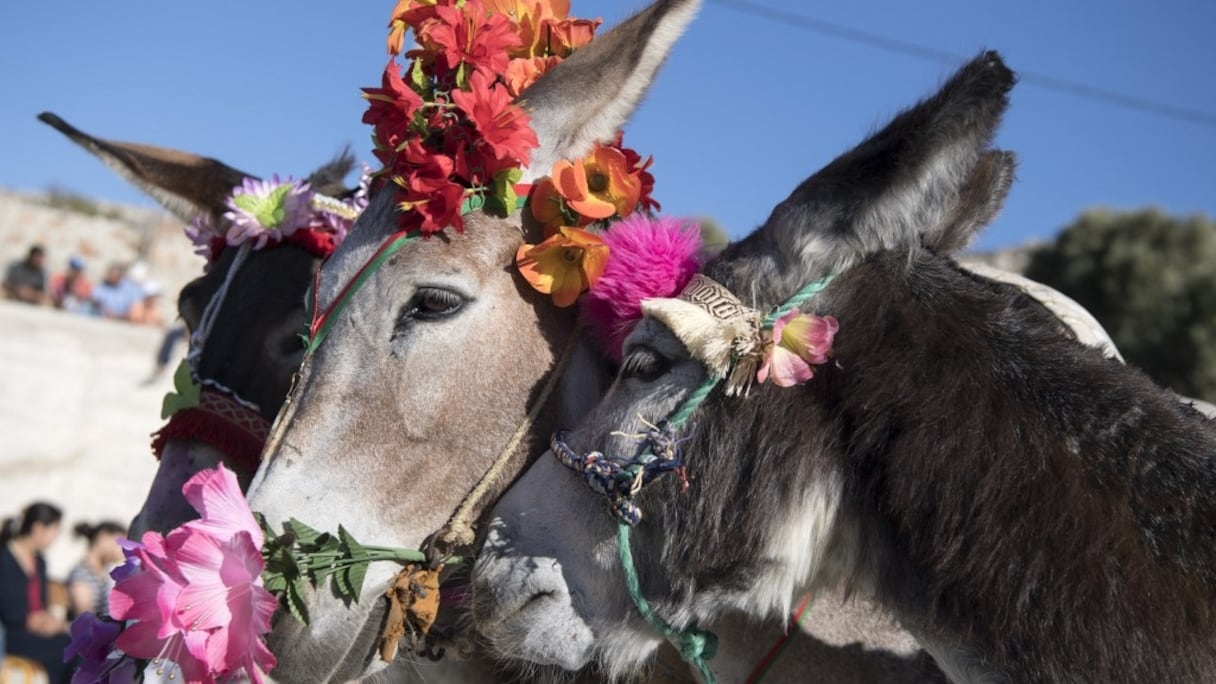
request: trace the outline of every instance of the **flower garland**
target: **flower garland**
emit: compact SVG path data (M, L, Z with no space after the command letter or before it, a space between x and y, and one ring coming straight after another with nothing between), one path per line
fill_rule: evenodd
M294 244L321 258L328 257L345 238L357 215L367 206L370 180L370 174L365 170L358 188L351 197L336 202L336 206L325 205L308 183L274 175L268 180L245 178L241 185L234 187L226 202L227 211L223 215L226 225L222 228L215 225L209 215L198 216L184 232L195 246L195 253L205 257L208 269L227 247L236 247L248 242L257 250L281 244Z
M568 0L399 0L391 15L387 45L390 56L379 87L362 90L369 104L362 121L373 125L374 154L383 165L372 187L393 186L400 229L430 235L451 226L460 233L464 228L463 215L479 208L504 217L525 205L544 230L544 242L524 245L517 254L517 267L534 289L551 296L558 307L570 306L599 280L608 258L608 247L592 229L641 209L649 211L660 208L651 196L654 180L648 169L652 162L614 140L602 142L584 159L557 162L550 175L529 188L518 184L538 142L527 112L515 101L529 86L575 50L591 41L601 21L570 18ZM403 53L410 60L404 68L397 62L410 32L417 47Z

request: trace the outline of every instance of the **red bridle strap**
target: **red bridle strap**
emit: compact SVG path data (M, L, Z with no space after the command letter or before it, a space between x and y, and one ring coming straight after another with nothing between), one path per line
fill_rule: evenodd
M363 265L352 280L346 284L325 312L319 310L318 304L320 277L320 269L315 277L312 296L312 317L305 354L312 355L327 336L334 319L347 305L353 296L388 258L407 243L416 237L416 233L404 230L393 233L379 247L370 260Z

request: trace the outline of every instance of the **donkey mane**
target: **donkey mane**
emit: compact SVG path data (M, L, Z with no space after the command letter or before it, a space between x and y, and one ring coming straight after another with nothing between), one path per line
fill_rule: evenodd
M837 278L815 305L841 320L833 360L808 385L790 390L761 385L748 400L714 399L706 403L686 452L696 477L686 497L669 482L639 501L668 531L659 563L676 574L651 565L643 576L652 587L663 575L688 578L669 595L739 590L768 564L774 535L820 481L833 478L844 483L829 554L845 559L844 575L920 628L951 635L985 655L984 666L1020 680L1140 681L1153 674L1197 682L1213 665L1213 592L1216 588L1216 424L1154 385L1146 376L1057 333L1054 319L1025 295L976 276L928 250L876 254Z

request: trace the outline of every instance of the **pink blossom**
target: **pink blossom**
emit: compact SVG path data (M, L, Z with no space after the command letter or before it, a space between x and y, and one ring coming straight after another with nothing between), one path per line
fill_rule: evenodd
M218 537L187 527L170 534L168 543L181 573L188 583L182 588L176 603L176 622L187 630L200 630L207 633L206 660L212 670L219 674L235 673L243 669L256 682L262 682L261 673L274 668L275 659L260 637L271 630L270 620L277 605L276 598L262 587L261 573L264 567L259 544L255 544L250 534L243 530L228 537Z
M187 523L182 527L210 534L219 539L226 539L240 532L247 532L256 547L260 548L263 542L262 532L255 520L234 473L221 464L217 468L199 471L183 485L182 492L184 497L200 515L201 519Z
M771 375L775 385L787 387L803 383L813 378L812 365L820 365L826 362L838 327L838 321L832 316L823 317L801 313L795 308L774 321L771 348L757 374L757 382L764 383Z
M145 534L141 544L125 550L136 558L111 592L110 605L114 617L130 623L117 639L118 649L133 657L152 661L153 668L179 668L182 681L207 683L244 673L260 684L263 673L273 668L276 660L260 638L270 631L270 621L277 601L262 585L263 560L261 553L262 534L251 513L234 474L221 465L217 469L200 471L183 485L183 495L203 517L182 526L163 538L153 531Z

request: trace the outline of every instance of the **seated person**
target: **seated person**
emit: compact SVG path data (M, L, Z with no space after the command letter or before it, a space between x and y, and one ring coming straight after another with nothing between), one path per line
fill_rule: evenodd
M133 322L147 325L162 326L164 322L164 315L161 308L160 301L163 289L156 281L147 280L141 287L141 299L131 310L130 318Z
M92 287L84 273L85 266L83 260L73 255L69 260L67 271L52 278L50 286L50 295L52 303L56 308L77 312L86 311L89 306Z
M41 554L58 538L62 519L61 509L47 503L34 503L27 507L17 521L7 520L0 529L0 619L6 633L7 653L24 657L39 663L45 669L52 684L66 683L72 671L63 661L64 650L70 641L65 622L48 611L48 586L45 560Z
M102 317L123 320L131 320L132 310L141 301L141 291L139 286L127 278L123 266L116 264L111 264L107 269L105 277L93 290L91 298L96 313Z
M43 302L46 296L46 276L44 268L45 252L41 246L35 245L30 248L26 258L9 264L3 283L3 290L6 298L33 304L39 304Z

